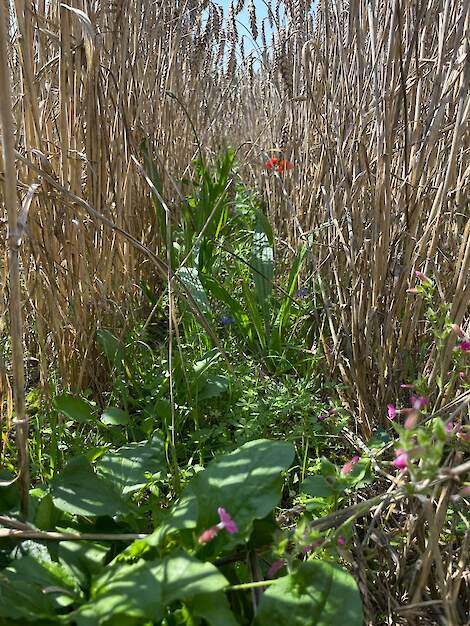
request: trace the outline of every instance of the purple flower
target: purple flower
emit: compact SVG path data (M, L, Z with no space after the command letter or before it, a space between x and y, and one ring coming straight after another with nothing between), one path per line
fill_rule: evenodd
M273 578L277 573L279 570L283 568L286 564L286 563L285 559L279 559L272 563L272 564L269 569L267 574L269 578Z
M420 410L425 407L429 404L429 398L425 396L420 396L412 395L410 399L412 405L414 409L419 410Z
M387 407L387 411L388 417L390 420L394 420L397 414L397 410L394 404L388 404Z
M322 422L326 420L328 417L328 415L326 414L320 414L317 419Z
M452 420L449 420L446 424L446 430L448 433L452 432L453 428L454 428L454 424Z
M337 545L338 545L342 546L346 544L346 540L343 536L339 536L337 540Z
M233 324L235 321L233 317L226 315L225 315L221 317L220 321L223 326L227 326Z
M309 293L307 288L303 287L305 288L298 289L296 293L297 297L301 298L305 298L307 297Z
M465 339L461 341L460 341L458 345L458 348L463 351L466 352L470 352L470 339Z
M234 534L238 532L238 528L235 522L222 506L217 509L217 511L220 519L220 523L216 526L219 528L224 528L230 534Z

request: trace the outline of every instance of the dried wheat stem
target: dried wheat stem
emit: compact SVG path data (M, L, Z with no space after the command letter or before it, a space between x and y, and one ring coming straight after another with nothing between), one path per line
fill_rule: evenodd
M0 529L0 538L6 538L22 540L33 539L41 540L64 541L131 541L144 539L148 537L148 534L132 533L117 534L109 533L68 533L28 530L6 529Z
M12 367L14 386L14 394L16 437L19 459L20 489L21 498L20 507L23 514L27 514L29 485L30 480L29 471L28 444L28 418L25 412L24 380L23 329L21 302L21 294L19 256L19 250L21 241L17 217L17 183L14 152L14 138L10 76L9 74L7 37L9 20L7 2L0 2L0 90L2 94L0 101L0 117L2 132L4 167L5 169L4 194L8 217L8 235L10 298L9 302L11 331Z

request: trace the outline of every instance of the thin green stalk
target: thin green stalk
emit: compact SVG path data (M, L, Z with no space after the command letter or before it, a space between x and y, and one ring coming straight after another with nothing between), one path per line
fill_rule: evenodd
M226 588L226 590L242 590L262 587L269 586L275 583L276 579L272 580L258 581L233 585Z

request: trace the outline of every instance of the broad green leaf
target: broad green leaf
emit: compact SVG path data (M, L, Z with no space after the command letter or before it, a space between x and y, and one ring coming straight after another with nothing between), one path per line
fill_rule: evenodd
M54 505L59 509L75 515L92 516L102 516L107 515L112 516L118 513L123 513L127 511L127 506L117 485L94 472L92 465L83 457L75 457L69 461L63 471L51 481L51 489Z
M83 399L65 393L55 397L53 401L55 408L71 420L81 423L86 423L95 419L92 413L92 407Z
M193 367L194 374L197 376L200 376L206 371L221 357L221 353L218 348L214 348L205 354L203 358L195 363Z
M5 512L17 507L19 503L19 484L14 474L0 467L0 513Z
M314 475L306 478L302 483L301 491L312 497L328 497L334 495L336 492L334 485L329 482L324 476L320 475Z
M321 457L320 462L320 473L324 476L330 481L335 482L338 478L338 471L335 465L325 457Z
M259 209L255 209L255 215L257 224L259 224L261 230L267 235L268 241L271 246L274 246L274 236L272 227L268 219L263 211Z
M363 622L361 599L357 585L353 577L345 570L331 563L319 561L308 561L303 563L293 574L280 578L266 590L262 597L254 623L255 626L268 626L289 624L289 626L337 626L342 623L351 626L362 626Z
M39 620L48 618L53 619L55 615L55 607L52 594L44 594L41 588L33 586L28 581L16 580L12 582L4 571L0 571L0 617L9 618L4 624L11 624L10 619L19 620L17 623L23 623L28 622L36 624Z
M218 522L217 507L224 507L237 524L239 532L231 535L225 532L221 533L209 544L214 550L229 549L248 539L251 533L254 520L264 518L278 504L282 486L281 472L287 469L293 460L294 452L292 444L285 442L262 440L249 442L233 452L211 462L205 470L196 474L183 493L187 496L193 494L197 500L198 508L197 527L201 532ZM178 510L177 503L174 511Z
M126 616L157 621L162 620L164 608L177 600L188 600L200 594L217 592L229 585L227 581L212 564L202 562L182 552L180 552L162 560L148 561L141 560L133 564L112 563L94 583L89 603L81 607L73 617L79 626L98 625L120 616Z
M97 337L110 364L114 366L121 360L124 358L124 350L122 345L118 338L109 331L110 330L102 329L97 331Z
M370 472L369 473L369 477L366 477L370 468L371 464L370 460L367 458L363 458L353 467L351 471L346 477L348 484L356 488L361 487L371 481Z
M99 573L103 566L107 555L109 551L109 546L105 546L97 543L72 541L64 541L59 543L58 550L58 558L61 565L65 568L75 577L82 587L86 587L91 577Z
M37 528L47 530L53 528L60 518L61 514L54 505L53 500L50 493L44 492L40 493L41 490L31 490L30 493L31 499L36 505L34 508L34 523ZM35 491L39 492L36 500L32 499L36 497Z
M188 605L194 615L203 619L211 626L238 626L239 622L235 618L230 608L226 595L222 592L217 592L208 594L200 594L188 602Z
M125 411L119 408L113 407L109 407L104 410L100 418L102 423L112 426L117 425L128 425L130 421L129 414Z
M34 622L40 619L53 618L56 609L68 606L81 598L81 594L76 580L71 577L68 571L59 564L51 561L47 562L40 562L29 555L14 562L11 566L0 572L0 616Z
M207 295L199 278L197 270L191 267L182 267L177 271L177 276L183 284L198 306L201 312L205 315L210 315L211 311Z
M11 581L27 581L32 586L37 586L43 590L49 587L56 587L64 589L67 593L54 596L54 603L57 607L70 605L73 601L73 598L78 599L81 594L78 582L61 564L50 560L38 560L29 555L16 561L4 571Z
M188 486L184 490L181 497L167 514L165 519L145 541L152 546L160 545L170 533L180 530L197 528L199 533L218 522L217 507L224 507L238 525L239 532L233 535L223 532L209 544L216 552L226 548L231 548L249 538L255 520L265 518L278 503L282 487L281 471L287 470L293 460L294 452L291 443L265 440L257 440L248 443L231 453L211 462L206 469L195 475Z
M147 482L146 474L153 474L163 471L165 465L164 444L155 434L150 441L132 443L117 450L104 455L97 464L97 471L100 476L108 480L125 496L145 486Z
M198 504L196 496L192 493L185 493L170 511L165 514L162 520L158 525L154 532L150 536L144 540L145 544L155 547L161 544L170 533L180 530L188 529L192 529L196 527L198 515Z
M198 400L204 400L217 397L226 393L229 387L229 381L225 376L221 375L215 375L208 378L201 386L200 390L198 394Z

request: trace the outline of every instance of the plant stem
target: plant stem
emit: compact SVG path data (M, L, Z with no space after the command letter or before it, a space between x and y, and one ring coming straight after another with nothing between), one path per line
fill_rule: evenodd
M150 536L148 534L130 533L117 534L109 533L72 533L52 532L31 530L9 529L0 528L0 539L5 538L23 540L31 539L59 541L132 541L140 539L145 539Z
M272 580L256 581L254 582L238 584L229 586L226 590L240 590L256 588L262 587L269 586L276 582L276 578Z
M14 146L15 142L13 124L10 76L8 62L8 29L9 19L7 2L1 1L0 6L0 90L2 94L0 101L0 119L2 130L4 169L5 173L4 192L8 218L8 231L7 246L9 253L9 282L10 294L9 303L11 334L12 366L14 393L16 440L19 458L20 509L23 514L27 515L30 477L28 447L28 418L25 412L24 381L23 326L21 303L21 293L19 259L21 236L18 226L17 213L17 181L15 165Z

